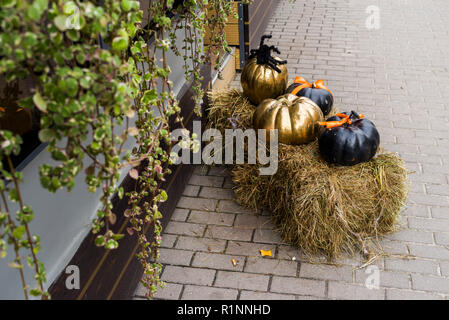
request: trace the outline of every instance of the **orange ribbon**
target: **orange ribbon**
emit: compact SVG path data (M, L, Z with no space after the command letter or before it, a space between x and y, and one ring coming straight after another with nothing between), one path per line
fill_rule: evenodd
M312 84L302 77L296 76L293 83L302 84L296 88L290 93L296 95L298 92L305 88L315 88L327 90L331 95L333 95L331 91L324 85L324 80L318 80L316 81Z
M343 119L339 120L340 121L332 121L318 122L319 125L324 125L328 129L341 126L346 123L351 124L352 124L352 119L350 119L349 115L339 113L335 115ZM359 117L360 119L364 118L364 115L360 114L359 113Z

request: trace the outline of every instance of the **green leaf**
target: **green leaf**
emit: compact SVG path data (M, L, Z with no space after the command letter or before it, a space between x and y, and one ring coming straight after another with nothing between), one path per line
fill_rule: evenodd
M30 292L31 295L36 297L41 296L42 293L40 289L31 289Z
M115 37L112 42L112 46L113 50L117 51L121 51L125 50L128 46L128 38L122 37Z
M77 95L78 91L78 83L76 79L72 78L69 78L66 80L67 92L70 97L74 97Z
M51 141L54 137L55 135L53 131L54 130L48 129L41 129L38 134L39 138L41 141L42 142L47 142Z
M18 194L17 189L13 188L15 189L12 189L9 193L9 197L11 201L16 202L18 201Z
M117 241L113 239L109 239L106 244L105 247L108 249L114 249L118 248L118 243Z
M100 141L106 136L106 132L102 127L95 129L94 138L95 140Z
M55 26L61 31L65 31L67 28L67 20L69 19L67 16L63 15L59 15L55 17L54 22Z
M158 95L157 94L156 89L152 89L150 90L146 90L143 95L141 99L141 102L144 104L149 104L155 101L156 100Z
M100 235L98 235L95 240L95 245L98 246L104 246L105 244L105 240L104 236Z
M46 8L47 10L48 4L48 0L35 0L33 4L33 6L37 7L39 10L44 11Z
M121 2L121 6L124 11L126 12L130 11L132 7L132 3L131 2L133 1L127 0L122 0Z
M61 184L58 178L56 177L54 177L51 179L51 183L54 189L59 189L61 186Z
M15 6L16 4L16 0L2 0L0 1L1 7L5 8L9 8Z
M38 90L33 96L33 101L36 106L40 111L45 112L47 111L47 104L39 92Z
M72 15L76 11L77 7L75 3L73 1L69 1L64 4L63 9L64 14L68 16L68 15Z
M20 226L16 228L15 228L12 233L13 237L18 240L20 240L23 236L25 232L26 231L25 226Z
M168 197L166 191L164 190L161 191L161 196L164 202L166 201Z
M28 17L29 18L34 21L39 21L40 18L43 12L36 6L34 5L29 5L26 10L26 14Z

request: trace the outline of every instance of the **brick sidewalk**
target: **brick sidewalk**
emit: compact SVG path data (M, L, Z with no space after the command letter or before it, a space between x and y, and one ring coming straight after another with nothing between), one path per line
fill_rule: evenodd
M375 263L380 269L380 289L369 289L364 286L368 273L356 267L361 265L360 256L339 261L340 266L309 264L296 249L283 243L266 213L258 215L239 206L233 201L232 182L225 168L198 166L184 192L171 221L164 232L161 259L165 267L162 276L168 285L157 293L157 298L166 299L449 299L449 159L449 106L445 105L449 97L449 3L445 0L424 1L416 0L331 1L297 0L295 4L281 0L265 33L273 34L272 44L277 44L282 53L280 57L287 58L290 78L300 74L309 80L325 79L327 85L334 93L337 106L342 110L357 110L374 120L381 134L381 145L391 151L399 152L409 169L415 172L411 176L411 188L406 207L401 216L402 230L388 237L383 243L387 253L412 256L412 260L386 256ZM371 4L380 8L380 30L369 30L365 27L366 9ZM274 258L261 258L258 249L272 249ZM136 292L136 299L143 294L140 286ZM231 85L240 86L238 76ZM236 267L232 263L232 258L237 261Z

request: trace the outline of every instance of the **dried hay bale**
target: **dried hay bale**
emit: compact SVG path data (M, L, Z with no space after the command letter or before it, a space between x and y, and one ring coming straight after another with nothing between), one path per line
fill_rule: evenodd
M267 208L278 226L283 240L297 246L308 256L323 255L329 258L337 258L346 253L353 254L360 250L366 258L379 253L373 251L378 245L377 238L395 230L400 211L407 197L407 171L401 158L396 154L380 151L371 161L353 166L340 166L327 163L319 156L318 141L304 145L294 146L279 144L279 158L278 171L272 176L259 176L259 165L232 165L232 177L235 184L234 191L238 202L248 208ZM232 123L243 129L251 127L251 119L254 108L239 90L210 92L211 106L208 127L218 128L221 132L226 128L232 128Z

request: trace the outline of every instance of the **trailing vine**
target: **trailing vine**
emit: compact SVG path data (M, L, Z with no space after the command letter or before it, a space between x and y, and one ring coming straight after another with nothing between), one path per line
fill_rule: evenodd
M124 234L115 234L111 228L117 218L113 212L112 197L115 193L121 198L126 194L119 185L120 172L128 168L130 177L136 180L136 189L128 192L129 206L124 215L129 219L128 234L137 237L140 249L137 256L144 269L143 283L148 289L148 298L152 297L162 282L159 277L162 265L158 263L161 229L159 205L168 198L161 186L171 172L169 165L173 163L170 157L171 146L177 142L170 139L170 119L174 119L183 127L179 104L169 76L171 71L166 61L169 49L184 59L186 81L193 81L196 109L199 115L203 94L200 67L210 61L211 53L217 60L220 52L229 50L223 32L228 16L232 14L232 0L185 0L181 6L182 1L166 0L160 1L150 0L148 12L142 12L138 1L124 0L83 1L39 0L30 1L0 0L0 74L9 83L26 78L32 80L34 87L31 93L19 101L21 107L30 110L36 107L40 113L39 140L48 143L47 150L56 162L41 165L39 172L42 186L51 192L64 188L69 191L74 187L76 175L83 172L89 192L101 192L101 206L93 221L92 232L97 235L95 244L109 250L117 248ZM14 170L10 157L20 151L21 137L7 130L0 130L0 160L6 160L9 168L1 168L0 192L3 204L0 208L0 256L5 257L8 246L14 248L15 256L10 266L19 270L25 298L30 294L44 299L50 297L44 289L46 278L44 265L37 258L40 247L40 238L30 233L29 224L34 216L32 209L24 203L20 191L21 173ZM25 282L22 259L22 250L29 250L26 260L34 272L37 286L31 290ZM184 44L181 49L176 47L176 30L184 29ZM206 47L202 39L207 26L213 35ZM19 211L14 215L8 205L7 194L10 201L18 203ZM126 148L130 140L134 140L132 149ZM147 236L150 230L153 235L150 240ZM212 8L216 14L207 14Z

